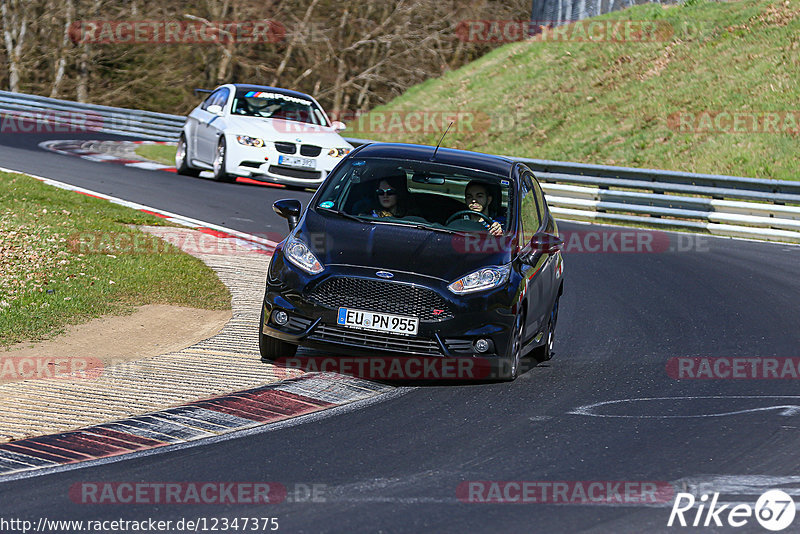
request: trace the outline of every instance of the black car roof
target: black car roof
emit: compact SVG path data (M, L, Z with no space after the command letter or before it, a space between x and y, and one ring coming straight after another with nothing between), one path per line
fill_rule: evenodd
M434 162L479 170L508 177L514 162L507 158L475 152L441 147L436 152ZM395 143L372 143L359 149L354 157L367 157L417 160L430 162L436 148L432 146Z
M292 90L267 86L244 84L232 84L236 87L237 91L241 90L248 91L262 91L275 92L277 93L311 100L313 98L306 94Z

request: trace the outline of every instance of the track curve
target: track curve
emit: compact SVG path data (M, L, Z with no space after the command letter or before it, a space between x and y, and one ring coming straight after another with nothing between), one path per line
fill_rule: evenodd
M461 502L458 487L468 481L661 481L680 487L726 488L756 476L771 476L775 488L798 472L800 438L798 416L770 409L765 396L790 397L798 393L798 380L675 380L666 369L672 357L798 357L800 313L800 247L710 238L695 241L690 250L653 253L565 252L566 278L554 359L530 370L514 383L421 386L357 410L320 416L312 421L192 448L19 480L0 481L4 515L32 519L179 519L183 517L279 517L281 532L422 531L667 532L670 502L652 505L500 504ZM0 136L0 166L31 172L246 232L286 232L285 222L271 212L271 201L287 196L306 202L310 194L237 184L222 184L160 172L104 165L41 151L37 144L56 135ZM294 499L271 505L96 505L74 502L69 493L76 483L107 481L273 481L292 489L321 485L320 503ZM574 412L584 405L653 397L704 397L703 406L667 401L661 410L674 415L701 413L699 418L603 418ZM563 222L560 228L575 232L618 230ZM757 397L752 405L731 400L736 397ZM702 417L706 413L744 412L718 417ZM672 245L684 239L669 233ZM758 494L743 499L754 504Z

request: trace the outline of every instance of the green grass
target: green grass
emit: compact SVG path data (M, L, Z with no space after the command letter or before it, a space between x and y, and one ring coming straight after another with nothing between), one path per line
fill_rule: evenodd
M77 324L102 315L130 313L135 306L150 304L172 304L208 309L230 309L230 294L212 270L199 260L128 225L164 225L163 219L101 200L54 188L22 175L0 173L0 346L22 341L45 339L61 332L67 324ZM83 243L107 241L106 235L124 235L141 243L135 254L126 249L78 246Z
M369 127L371 116L388 120L393 112L463 111L472 124L458 123L443 141L446 146L499 154L557 160L794 180L800 179L796 156L800 147L800 131L777 133L682 133L671 120L677 113L794 111L800 120L800 0L758 0L715 2L700 0L679 6L643 5L602 16L598 19L656 21L674 29L674 33L660 42L520 42L508 44L457 70L415 86L396 99L347 126L349 135L380 140L436 144L443 130L436 128L431 131L379 132Z
M154 145L142 144L134 150L136 154L149 160L168 165L174 166L175 160L176 146L172 145L152 144Z

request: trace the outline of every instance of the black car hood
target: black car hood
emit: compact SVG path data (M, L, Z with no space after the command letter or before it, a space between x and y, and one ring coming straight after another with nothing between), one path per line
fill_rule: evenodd
M482 267L507 264L511 258L507 238L494 238L480 234L466 235L432 231L395 224L381 223L363 223L347 219L334 214L319 214L312 210L307 210L296 235L308 245L325 266L340 265L360 266L378 270L412 272L441 279L449 283Z

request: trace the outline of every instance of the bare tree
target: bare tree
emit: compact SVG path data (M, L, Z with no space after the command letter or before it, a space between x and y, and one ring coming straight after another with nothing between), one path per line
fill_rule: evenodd
M321 0L203 0L190 4L177 0L0 0L4 45L0 50L8 66L0 71L0 85L53 96L176 113L186 112L198 102L190 90L228 82L268 83L311 93L332 111L363 111L392 99L411 86L473 60L499 44L470 42L460 39L456 31L460 22L478 19L525 19L529 14L529 0L476 0L468 4L453 0L365 0L356 4ZM129 21L133 20L192 21L213 24L230 21L262 21L269 19L286 28L286 38L277 42L237 42L232 38L212 43L162 43L156 46L148 43L71 41L70 24L86 21Z
M64 0L65 8L65 17L61 42L57 52L57 58L55 61L55 69L50 96L52 98L58 97L65 73L67 61L67 55L70 48L70 28L74 20L75 14L74 0Z
M20 63L22 56L22 48L26 37L28 21L27 11L19 0L0 0L0 13L2 17L4 42L8 63L8 86L10 91L19 93L20 78L21 74Z

